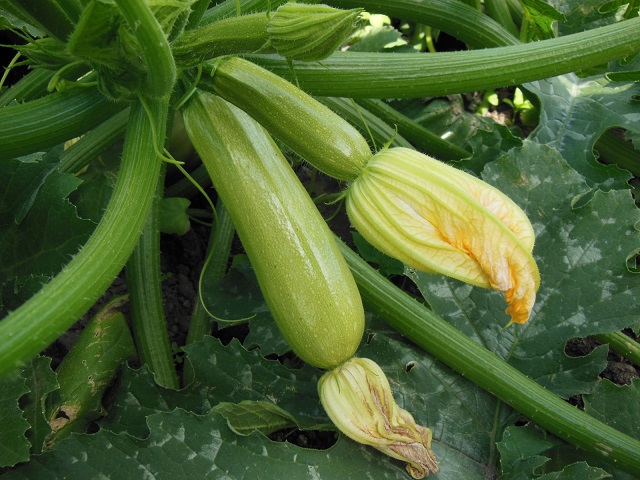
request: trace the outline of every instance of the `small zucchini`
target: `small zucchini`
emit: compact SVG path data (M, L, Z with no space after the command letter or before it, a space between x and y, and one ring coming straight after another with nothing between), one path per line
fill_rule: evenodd
M334 368L352 357L360 342L364 327L364 312L355 281L329 229L302 185L266 131L247 114L220 98L210 94L198 92L191 98L183 111L185 127L235 225L241 241L252 264L266 301L281 332L295 353L304 361L319 368Z
M325 106L286 80L250 62L240 58L228 58L220 61L214 68L212 78L202 80L204 87L213 91L250 115L281 141L316 168L337 179L351 181L355 179L371 157L371 150L363 136L352 125Z

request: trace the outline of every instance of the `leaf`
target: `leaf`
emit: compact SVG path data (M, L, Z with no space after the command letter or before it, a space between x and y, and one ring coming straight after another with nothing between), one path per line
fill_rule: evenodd
M398 405L411 413L418 424L430 428L433 432L432 448L440 464L440 473L437 478L474 480L490 477L494 475L495 436L515 419L513 410L479 387L463 378L418 348L410 344L397 334L385 335L371 331L364 337L368 340L362 343L355 355L372 359L378 363L387 376Z
M0 186L0 286L15 277L24 278L30 275L42 275L51 276L59 271L86 240L95 227L95 223L78 218L75 207L66 198L81 183L72 175L62 174L55 170L54 158L47 156L35 160L23 161L19 159L4 160L0 166L0 177L4 179Z
M390 26L387 25L383 26L368 26L361 30L357 42L349 46L349 51L366 52L383 52L396 47L408 45L406 41L402 39L402 33Z
M558 24L559 35L563 36L611 24L618 21L617 14L617 9L603 9L604 6L611 2L607 0L550 0L549 4L566 17L565 21Z
M597 162L593 150L596 141L607 130L614 127L621 127L639 133L640 129L638 121L638 105L632 101L632 96L640 94L640 84L608 82L604 75L581 79L573 73L561 76L529 83L522 86L530 92L538 96L541 104L539 125L529 138L539 143L555 147L572 167L601 189L612 189L629 188L626 184L630 177L629 173L614 166L605 166Z
M590 390L606 362L606 349L599 348L587 357L569 358L564 354L564 344L570 338L615 331L637 322L635 315L639 308L640 284L636 275L627 269L627 257L638 248L638 232L635 228L640 215L627 191L596 192L588 202L578 208L572 208L574 200L589 192L585 182L552 148L527 141L522 148L513 150L485 168L483 178L509 196L526 211L537 233L534 254L540 270L541 284L531 318L527 324L503 329L509 320L504 311L506 305L500 293L476 288L441 276L416 273L411 275L432 308L459 329L526 374L564 398Z
M25 437L25 433L29 428L29 424L23 415L19 404L19 400L22 395L28 392L28 388L25 384L24 378L16 375L0 380L0 425L2 425L2 429L0 429L0 467L7 466L11 466L29 459L29 451L31 446L29 442Z
M190 219L187 210L191 203L189 199L178 197L162 198L160 209L160 230L162 233L184 235L190 229Z
M553 25L556 21L562 22L566 21L566 17L550 5L542 0L522 0L522 5L527 19L530 24L528 32L527 41L535 39L547 39L556 37Z
M640 438L640 380L635 378L630 385L618 386L607 380L600 380L591 395L584 396L585 412L634 438Z
M404 272L404 266L401 262L382 253L366 241L363 236L354 230L352 233L353 240L361 256L370 263L376 264L379 272L386 277L393 275L402 275Z
M115 390L108 417L102 422L103 426L115 432L126 432L143 438L148 432L144 418L151 414L181 408L200 414L205 413L220 402L239 403L243 401L267 401L290 413L302 429L311 429L328 421L319 403L316 387L319 371L307 366L301 369L290 370L278 362L264 359L257 350L249 352L234 339L226 348L216 339L207 336L203 341L194 343L184 348L194 369L195 382L179 392L157 386L146 368L136 371L126 370L122 382Z
M41 356L34 358L27 367L23 369L21 376L25 379L29 392L23 396L20 402L24 415L29 423L30 427L27 433L27 437L32 445L32 453L41 453L47 436L51 433L51 428L45 414L45 402L49 394L57 389L58 385L55 374L51 368L51 358Z
M555 437L550 435L532 423L522 427L511 426L505 430L502 440L497 444L500 455L500 462L502 473L501 480L527 479L548 480L599 479L611 476L607 471L571 457L570 455L565 458L557 458L558 452L558 447L564 448L565 444Z
M287 443L275 443L258 433L240 437L229 429L224 418L215 412L200 416L177 409L171 412L153 415L148 419L150 432L149 439L139 440L124 434L116 434L103 430L94 435L75 435L60 443L53 451L34 457L32 461L5 474L2 479L46 479L55 480L66 478L112 478L172 480L179 478L209 479L258 478L331 479L358 480L363 478L363 472L374 472L375 479L407 479L406 474L398 462L389 460L377 451L360 446L347 440L341 440L330 450L310 450Z
M230 428L239 435L247 435L257 430L266 435L268 435L280 429L295 427L296 425L295 419L284 410L270 402L262 401L243 401L239 403L221 402L212 409L226 418Z

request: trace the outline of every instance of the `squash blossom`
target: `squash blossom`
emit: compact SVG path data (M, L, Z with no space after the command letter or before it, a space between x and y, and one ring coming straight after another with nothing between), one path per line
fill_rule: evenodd
M397 405L393 397L389 382L380 367L372 360L354 357L342 365L324 374L319 381L318 386L321 402L330 418L340 431L355 441L371 446L392 457L407 462L407 470L413 478L420 479L431 473L438 473L439 467L431 448L432 433L430 429L417 425L412 415Z
M390 147L373 156L350 187L347 196L347 212L352 223L365 239L382 252L420 271L443 274L477 286L503 291L508 305L506 312L511 315L511 323L525 323L531 314L540 280L538 269L532 254L535 233L525 213L504 194L479 179L411 149Z

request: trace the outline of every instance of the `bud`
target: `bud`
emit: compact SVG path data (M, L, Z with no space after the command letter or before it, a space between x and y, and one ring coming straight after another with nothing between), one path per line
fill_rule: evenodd
M270 45L276 49L279 54L289 59L305 61L316 61L324 59L334 53L358 27L357 20L363 9L342 10L333 8L326 5L312 5L293 3L288 3L279 7L270 21L267 29Z
M432 437L431 430L416 424L411 414L398 406L395 401L387 378L379 366L372 360L354 357L339 367L324 374L319 381L318 385L321 403L332 421L342 432L353 440L371 446L392 457L407 462L407 470L413 478L420 479L431 473L439 473L438 463L430 448Z
M508 304L507 313L511 315L511 323L525 323L529 318L539 284L539 272L532 254L535 233L525 213L511 200L495 188L468 174L408 148L392 148L383 150L372 157L359 176L351 185L347 197L347 212L353 225L371 244L386 254L420 271L443 274L477 286L503 291Z

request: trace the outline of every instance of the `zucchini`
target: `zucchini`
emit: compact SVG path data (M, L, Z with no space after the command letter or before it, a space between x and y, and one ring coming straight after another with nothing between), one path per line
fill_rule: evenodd
M371 150L363 136L349 123L312 97L282 78L248 61L238 58L224 58L213 69L211 78L205 78L201 80L202 85L249 114L275 136L312 165L328 175L341 180L353 181L371 157Z
M211 177L217 192L227 209L254 269L266 302L282 334L295 353L305 362L320 368L334 368L352 357L360 342L364 328L364 312L357 287L348 267L329 229L302 185L266 131L247 114L220 98L208 93L196 92L182 111L186 130Z

